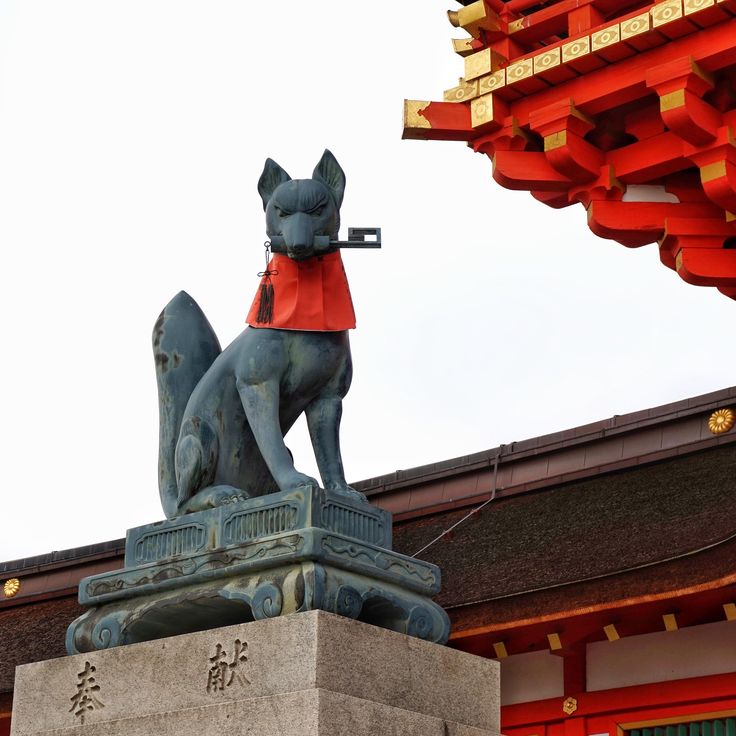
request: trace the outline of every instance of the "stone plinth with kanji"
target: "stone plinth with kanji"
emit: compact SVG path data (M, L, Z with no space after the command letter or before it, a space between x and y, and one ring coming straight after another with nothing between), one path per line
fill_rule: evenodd
M322 611L312 611L24 665L17 669L11 736L39 736L48 732L87 736L179 736L184 733L274 736L366 736L380 733L413 736L497 736L499 727L499 683L497 662Z

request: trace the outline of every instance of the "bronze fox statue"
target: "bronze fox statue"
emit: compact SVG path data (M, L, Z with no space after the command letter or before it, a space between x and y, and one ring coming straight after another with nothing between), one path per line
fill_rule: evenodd
M224 351L202 310L189 295L181 291L163 310L154 327L153 340L160 410L159 477L160 498L167 519L249 497L319 485L315 479L296 470L283 436L304 411L324 488L365 499L346 483L339 445L339 428L343 401L351 382L352 364L347 330L313 331L248 326ZM268 158L257 186L264 205L268 236L282 235L289 258L300 262L328 253L314 244L316 235L337 239L339 214L347 179L332 153L325 151L310 180L294 180L276 163Z

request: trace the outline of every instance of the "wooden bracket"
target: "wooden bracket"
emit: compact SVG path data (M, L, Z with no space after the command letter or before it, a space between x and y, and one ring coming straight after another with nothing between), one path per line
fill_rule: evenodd
M587 183L576 188L572 188L569 193L570 201L580 202L587 209L593 201L612 201L617 202L621 200L626 189L626 187L617 177L613 166L609 165L602 166L598 177L595 181Z
M729 212L736 212L736 142L731 126L724 126L718 130L715 145L711 145L705 150L692 151L688 158L699 167L701 184L705 193L711 201Z
M534 190L566 192L570 187L572 181L552 167L545 153L537 152L523 152L500 150L496 150L493 159L493 178L500 184L506 188L514 190Z
M584 139L585 134L594 128L594 122L576 108L572 100L563 100L547 107L533 111L530 115L530 127L543 137L545 154L551 166L561 174L573 181L589 181L598 177L605 158L602 152Z
M677 271L681 278L691 284L702 286L736 287L736 250L724 248L724 241L736 235L736 226L721 219L705 219L670 217L665 220L665 230L660 242L660 258L664 264Z
M666 126L687 142L696 145L704 145L713 140L722 121L720 112L702 99L702 96L714 86L713 78L700 68L690 56L652 68L646 75L646 85L658 93L660 101L660 114Z

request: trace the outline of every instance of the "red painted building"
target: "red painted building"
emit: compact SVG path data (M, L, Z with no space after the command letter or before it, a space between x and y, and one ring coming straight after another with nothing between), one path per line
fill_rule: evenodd
M502 732L508 736L736 736L736 428L732 428L736 388L729 389L465 456L356 483L374 503L394 512L395 549L439 564L444 576L439 601L449 612L452 623L451 646L502 661ZM9 734L14 668L18 664L64 655L64 629L81 611L76 602L78 580L85 576L123 566L122 540L0 564L0 582L19 580L0 599L0 736Z

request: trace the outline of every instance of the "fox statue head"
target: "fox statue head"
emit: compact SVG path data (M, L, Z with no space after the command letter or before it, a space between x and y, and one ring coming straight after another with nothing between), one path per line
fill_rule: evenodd
M343 198L346 181L344 172L331 152L326 149L313 173L313 178L293 180L285 170L270 158L266 160L263 172L258 183L258 190L263 202L268 236L283 236L288 256L298 261L329 252L329 248L315 247L315 236L327 236L333 240L337 240L340 221L339 211Z

